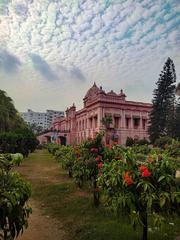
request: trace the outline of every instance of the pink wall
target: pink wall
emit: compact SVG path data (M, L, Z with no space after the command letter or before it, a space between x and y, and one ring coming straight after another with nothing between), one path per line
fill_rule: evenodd
M112 91L105 93L100 86L100 88L98 88L95 83L88 91L84 98L84 108L76 112L76 108L74 104L66 110L66 117L62 118L56 119L52 125L53 129L70 131L67 135L67 144L79 143L85 139L95 137L96 133L100 131L105 129L101 122L102 118L107 115L112 115L113 122L110 127L107 133L111 139L114 134L118 139L118 143L125 144L127 137L142 139L144 138L148 139L148 135L147 131L148 125L149 114L152 108L152 105L148 103L135 102L131 101L126 101L126 96L121 89L120 94L117 94Z

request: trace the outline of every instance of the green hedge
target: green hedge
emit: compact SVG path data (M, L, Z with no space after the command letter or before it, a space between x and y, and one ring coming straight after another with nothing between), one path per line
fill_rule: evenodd
M0 133L0 152L3 153L21 153L25 156L27 157L29 153L29 152L33 152L35 150L38 143L34 134L28 129L23 129L14 132L10 132Z

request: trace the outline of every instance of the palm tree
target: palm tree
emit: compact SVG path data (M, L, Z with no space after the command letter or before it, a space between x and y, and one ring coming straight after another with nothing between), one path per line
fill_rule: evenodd
M110 127L110 125L112 122L112 116L110 115L106 115L108 116L103 117L101 121L104 126L105 126L106 130Z
M105 132L106 144L108 141L108 131L110 127L110 125L112 122L112 116L110 115L106 115L108 116L103 117L101 121L105 128Z

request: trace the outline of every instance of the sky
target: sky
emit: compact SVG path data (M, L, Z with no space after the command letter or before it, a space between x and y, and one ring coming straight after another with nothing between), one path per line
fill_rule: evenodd
M83 105L83 97L94 82L106 91L113 90L118 93L123 89L129 100L151 102L152 98L152 93L164 64L168 57L174 61L178 82L180 78L180 2L176 0L0 0L0 89L4 89L14 101L16 108L20 111L25 111L29 108L36 111L43 111L47 109L64 110L74 103L79 110Z

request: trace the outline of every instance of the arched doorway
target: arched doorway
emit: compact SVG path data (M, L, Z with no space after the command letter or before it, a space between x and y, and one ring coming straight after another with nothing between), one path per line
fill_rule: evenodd
M60 144L66 146L66 138L67 137L63 136L58 137L60 138Z
M50 143L51 141L51 137L49 136L45 136L46 140L46 143Z

